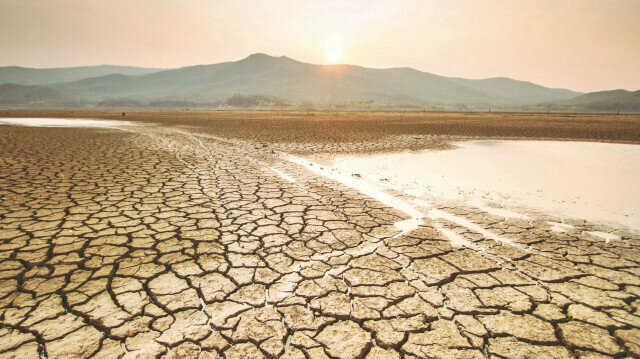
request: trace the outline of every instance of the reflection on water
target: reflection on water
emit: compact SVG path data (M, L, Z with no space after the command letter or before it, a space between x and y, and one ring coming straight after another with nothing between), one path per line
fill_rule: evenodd
M129 122L123 121L96 120L88 119L72 119L50 118L0 118L0 125L17 125L37 127L113 127L130 124Z
M451 198L468 202L482 200L515 207L526 207L576 218L617 222L639 230L640 226L640 146L636 145L578 142L550 141L476 141L457 144L459 148L448 151L427 151L419 153L400 153L358 157L339 157L334 162L334 166L344 172L359 174L365 179L419 198Z
M479 146L492 146L502 144L500 143L504 141L496 140L482 140L473 142L475 144Z

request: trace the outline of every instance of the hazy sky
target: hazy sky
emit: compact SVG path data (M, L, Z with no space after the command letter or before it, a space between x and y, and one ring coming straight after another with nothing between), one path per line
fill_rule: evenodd
M172 0L0 0L0 66L57 67L104 64L131 65L153 67L176 67L241 59L256 52L288 56L301 61L316 63L328 63L327 54L342 55L340 62L372 67L410 67L442 75L475 78L502 76L531 81L547 86L586 91L622 88L640 90L640 0L352 0Z

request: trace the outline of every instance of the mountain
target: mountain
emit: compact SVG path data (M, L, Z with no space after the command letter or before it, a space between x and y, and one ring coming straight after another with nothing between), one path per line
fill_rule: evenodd
M523 103L536 103L555 100L570 99L580 95L580 93L565 89L557 89L549 88L529 82L515 80L503 77L499 77L487 79L474 80L458 78L454 79L456 81L467 86L480 90L498 94Z
M594 92L589 93L566 100L549 102L539 104L533 107L541 110L560 111L578 111L601 112L640 112L640 90L634 92L620 89L618 90Z
M0 84L0 104L12 105L45 106L75 105L76 101L72 98L48 87L40 86L33 86L14 84Z
M346 104L354 108L361 106L372 109L386 107L392 108L482 110L493 109L506 110L561 111L615 111L640 112L640 91L632 92L623 90L607 91L584 94L565 89L548 88L529 82L500 77L477 80L442 76L409 68L375 69L352 65L318 65L300 62L285 56L275 57L264 54L254 54L237 61L162 70L136 67L102 66L55 69L31 69L16 67L0 68L0 82L13 82L0 87L0 105L21 106L93 106L110 108L129 107L189 108L194 107L216 108L221 107L320 107L332 104Z
M99 101L111 98L127 98L146 101L162 99L200 101L221 101L236 93L252 95L268 95L296 101L327 102L354 102L373 101L377 103L468 105L476 108L499 107L512 107L544 101L563 100L581 94L570 90L551 89L530 83L503 78L480 80L473 80L445 77L408 68L374 69L350 65L317 65L304 63L285 57L274 57L263 54L254 54L242 60L209 65L201 65L168 70L138 76L114 74L52 85L55 90L86 101Z
M45 85L63 82L70 82L92 77L97 77L112 74L119 74L136 76L161 71L162 69L147 68L124 66L103 65L99 66L72 67L66 68L51 68L43 69L19 67L18 66L0 67L0 84L6 83L10 83L26 85Z
M640 91L633 92L620 89L618 90L594 92L586 94L564 101L567 104L590 105L609 103L620 103L621 106L637 103L640 98Z

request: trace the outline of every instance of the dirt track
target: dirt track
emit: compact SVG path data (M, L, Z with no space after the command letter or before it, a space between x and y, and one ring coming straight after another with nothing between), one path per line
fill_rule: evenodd
M22 358L114 357L337 358L518 358L627 357L640 356L640 239L633 233L618 230L621 240L607 241L586 232L613 229L581 222L564 234L552 230L547 216L527 221L495 217L476 208L440 206L439 210L470 221L508 241L500 241L443 219L445 228L472 240L469 246L455 246L427 219L418 230L399 236L395 224L406 216L336 182L318 176L271 153L273 147L303 153L318 149L371 150L368 144L381 143L380 150L408 146L402 136L432 137L434 142L415 141L416 146L446 146L446 140L426 130L434 124L397 124L380 133L383 120L365 124L321 121L304 130L296 128L302 119L239 120L223 124L203 124L204 119L192 118L179 122L197 128L176 127L177 115L127 114L126 120L161 123L167 126L136 126L127 131L103 129L0 127L0 356ZM576 118L548 133L570 133L590 122L584 138L638 143L638 118L624 118L619 127L611 126L612 119ZM497 126L511 136L526 137L528 132L517 126ZM450 131L447 136L477 136L481 134ZM85 116L107 118L114 114ZM291 131L278 130L288 124Z

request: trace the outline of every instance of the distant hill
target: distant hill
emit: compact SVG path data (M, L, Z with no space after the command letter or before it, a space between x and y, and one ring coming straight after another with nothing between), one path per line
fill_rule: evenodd
M40 86L33 86L14 84L0 84L0 105L27 105L39 107L44 106L76 105L76 101L72 98L48 87Z
M6 83L10 83L26 85L47 85L55 83L76 81L87 78L102 76L110 74L120 74L136 76L156 72L163 69L146 68L125 66L102 65L100 66L70 67L68 68L49 68L45 69L29 68L15 66L5 67L0 67L0 84Z
M538 103L553 100L570 99L582 94L566 89L557 89L549 88L529 82L515 80L503 77L493 78L479 80L461 79L454 79L460 83L473 88L498 94L505 97L524 103Z
M640 98L640 91L633 92L620 89L618 90L594 92L586 94L564 101L567 104L578 104L583 105L587 104L610 103L614 103L618 102L622 105L626 105L636 103Z
M408 68L375 69L351 65L318 65L300 62L284 56L276 57L254 53L243 60L165 70L107 66L61 69L46 69L0 68L0 82L3 72L12 74L14 82L21 84L36 82L40 83L65 78L45 86L51 93L40 89L29 96L24 97L25 88L5 87L3 97L19 99L20 95L34 104L33 98L39 93L45 98L41 103L46 103L58 95L83 105L111 108L129 107L188 108L194 107L217 108L278 107L327 108L327 104L343 104L336 108L358 108L362 105L368 109L389 108L475 110L495 110L578 111L613 111L621 104L621 111L638 111L638 95L624 90L585 94L565 89L549 88L532 83L501 77L477 80L441 76ZM67 71L63 77L57 70Z
M604 91L589 93L566 100L542 103L532 107L544 110L557 111L578 111L601 112L640 112L640 91L633 92L619 89L620 90Z

